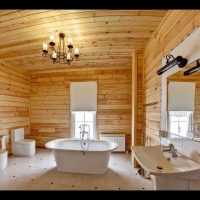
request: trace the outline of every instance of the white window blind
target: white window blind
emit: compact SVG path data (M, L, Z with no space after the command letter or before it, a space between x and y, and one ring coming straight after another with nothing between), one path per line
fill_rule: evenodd
M97 109L97 83L96 81L92 81L90 82L71 82L70 85L70 103L71 111L96 111Z
M171 111L194 111L195 97L195 83L187 82L170 82L168 86L168 110Z

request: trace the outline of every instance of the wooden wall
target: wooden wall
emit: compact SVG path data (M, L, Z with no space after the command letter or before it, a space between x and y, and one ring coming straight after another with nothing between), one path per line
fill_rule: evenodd
M200 24L200 12L197 10L172 10L168 11L158 28L150 40L146 47L144 51L144 76L143 83L144 97L145 103L149 103L158 102L158 104L151 106L145 107L144 119L145 121L145 129L146 135L152 139L152 145L157 144L159 141L157 136L155 135L157 130L160 128L160 114L161 92L161 77L156 74L156 72L161 66L161 61L163 57L167 55L167 53L178 45L183 39L185 37L196 27Z
M97 80L98 84L98 96L97 133L127 133L127 149L130 150L131 144L131 87L132 82L131 77L131 68L121 68L117 67L86 69L80 69L52 70L40 72L34 72L30 75L17 70L2 63L0 64L0 110L0 127L1 133L5 133L8 137L8 148L10 151L10 132L11 128L21 127L25 127L26 137L36 139L37 145L39 147L44 147L45 142L56 138L69 137L70 135L70 123L69 100L69 87L70 81L90 81ZM138 97L137 118L137 144L140 145L141 141L143 111L142 106L142 68L143 56L142 52L138 52L138 89L137 93ZM31 122L31 133L30 130L30 120Z
M29 100L30 94L30 82L28 74L22 73L21 71L13 69L13 68L8 66L1 62L0 63L0 128L0 132L7 135L7 147L10 152L10 130L13 128L20 127L24 127L27 135L28 136L30 129L30 121L29 110L30 98Z
M136 139L137 139L136 143L137 145L141 145L144 144L144 140L143 139L144 135L143 118L143 103L144 105L143 96L143 53L142 51L138 51L137 54L137 120L136 118L137 128Z
M89 81L97 81L98 86L97 129L97 134L104 133L126 133L128 137L128 142L127 149L130 149L131 123L131 68L121 68L109 67L107 68L73 69L41 71L42 72L33 72L31 75L31 95L30 99L31 105L31 138L36 139L37 145L39 147L43 147L46 142L53 139L66 137L70 137L70 102L69 98L70 92L70 82ZM140 116L142 111L138 111Z

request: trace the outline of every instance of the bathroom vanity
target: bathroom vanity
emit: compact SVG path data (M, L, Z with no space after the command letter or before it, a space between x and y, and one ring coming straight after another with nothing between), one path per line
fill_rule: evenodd
M172 156L171 152L162 152L161 146L143 146L139 147L132 147L132 151L137 161L140 165L148 174L153 182L153 190L191 190L195 188L192 188L193 182L200 182L200 163L197 162L179 153L177 157Z

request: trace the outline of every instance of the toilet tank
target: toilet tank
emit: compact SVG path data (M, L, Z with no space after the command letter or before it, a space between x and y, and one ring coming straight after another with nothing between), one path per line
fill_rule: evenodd
M18 128L16 129L12 129L11 132L11 142L15 142L21 140L25 139L24 138L24 128Z

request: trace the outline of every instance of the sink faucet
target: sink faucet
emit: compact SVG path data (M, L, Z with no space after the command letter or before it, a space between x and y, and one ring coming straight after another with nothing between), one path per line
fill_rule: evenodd
M176 150L177 149L175 149L173 144L169 144L169 146L168 146L166 150L166 148L162 150L164 151L162 152L170 152L171 153L173 157L177 157L178 156Z

